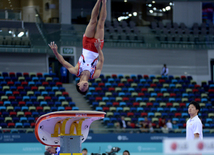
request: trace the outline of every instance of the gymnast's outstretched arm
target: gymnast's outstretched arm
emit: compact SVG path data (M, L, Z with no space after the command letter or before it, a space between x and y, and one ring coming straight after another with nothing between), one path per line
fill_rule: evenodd
M70 73L76 75L77 73L77 67L78 69L77 64L75 67L71 65L71 64L64 60L64 58L58 53L58 49L57 45L53 42L52 41L49 45L49 46L52 50L55 55L60 63L66 68L67 68Z

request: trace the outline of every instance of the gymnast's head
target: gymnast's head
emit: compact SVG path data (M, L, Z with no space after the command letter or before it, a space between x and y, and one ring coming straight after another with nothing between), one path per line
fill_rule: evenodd
M81 94L84 95L86 95L86 93L87 93L89 88L89 84L88 81L80 81L78 82L77 82L76 87L77 91Z

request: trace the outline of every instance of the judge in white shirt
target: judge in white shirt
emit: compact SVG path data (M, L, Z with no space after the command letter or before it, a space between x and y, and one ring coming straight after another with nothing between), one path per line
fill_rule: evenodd
M161 74L161 75L166 76L167 76L169 71L165 63L162 69Z
M190 116L190 119L187 121L186 126L186 139L188 140L199 139L203 139L202 124L201 120L199 119L198 114L200 112L200 108L199 103L198 103L194 101L193 101L189 104L188 108L188 112Z

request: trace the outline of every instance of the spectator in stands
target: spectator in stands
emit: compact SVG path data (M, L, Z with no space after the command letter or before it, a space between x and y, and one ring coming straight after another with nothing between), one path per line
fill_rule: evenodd
M174 129L178 129L179 128L176 121L173 121L172 128Z
M169 130L166 124L161 128L161 129L163 133L169 133Z
M150 131L149 130L146 123L144 122L143 122L140 128L140 132L142 133Z
M154 129L152 125L152 123L150 123L149 126L149 131L150 133L154 133Z
M104 43L104 28L105 20L107 16L106 5L106 1L108 0L97 0L97 1L92 11L90 21L85 31L85 33L83 37L83 46L82 55L80 56L79 61L75 67L70 64L66 61L64 59L58 52L57 49L58 49L57 45L53 42L52 41L49 45L55 55L59 61L63 66L67 68L70 73L80 77L80 81L76 84L76 88L78 92L84 95L87 93L89 86L88 80L90 79L94 79L99 77L103 68L104 58L102 50ZM102 3L101 12L100 10L99 12L101 3ZM99 20L97 20L98 16L99 14ZM99 58L99 63L98 60L98 56Z
M154 132L159 133L161 132L159 124L156 124L156 129L155 127L156 131Z
M172 124L170 119L169 118L166 124L169 130L172 130Z
M127 122L126 129L130 130L128 131L129 133L133 133L133 130L130 129L133 129L132 125L131 127L131 122Z
M119 122L117 122L114 124L115 128L114 132L117 133L121 132L121 127Z
M127 150L126 149L123 153L123 155L130 155L130 152Z
M150 123L152 123L147 119L149 118L145 117L143 123L145 123L147 128L148 128Z
M67 70L63 65L60 69L61 77L61 82L63 83L67 83Z
M87 155L88 151L86 148L83 148L82 151L82 155Z
M125 129L127 126L127 122L123 119L125 119L124 116L121 116L121 118L120 125L122 129Z
M161 72L161 75L167 76L169 71L166 65L167 64L164 64Z
M165 119L160 119L159 122L159 127L161 128L166 124Z

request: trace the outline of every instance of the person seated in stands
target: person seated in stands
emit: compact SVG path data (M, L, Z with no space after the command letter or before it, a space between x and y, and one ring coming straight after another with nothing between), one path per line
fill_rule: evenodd
M45 146L45 150L51 154L52 155L59 155L60 151L60 147L55 147L57 148L50 146Z
M161 72L161 75L166 76L168 75L169 71L169 70L166 65L167 64L164 64Z
M173 121L172 128L175 129L179 129L179 128L176 121Z
M169 133L169 130L166 124L161 128L161 129L163 133Z
M119 122L115 122L114 127L115 127L114 132L116 133L120 133L121 131L121 127Z

